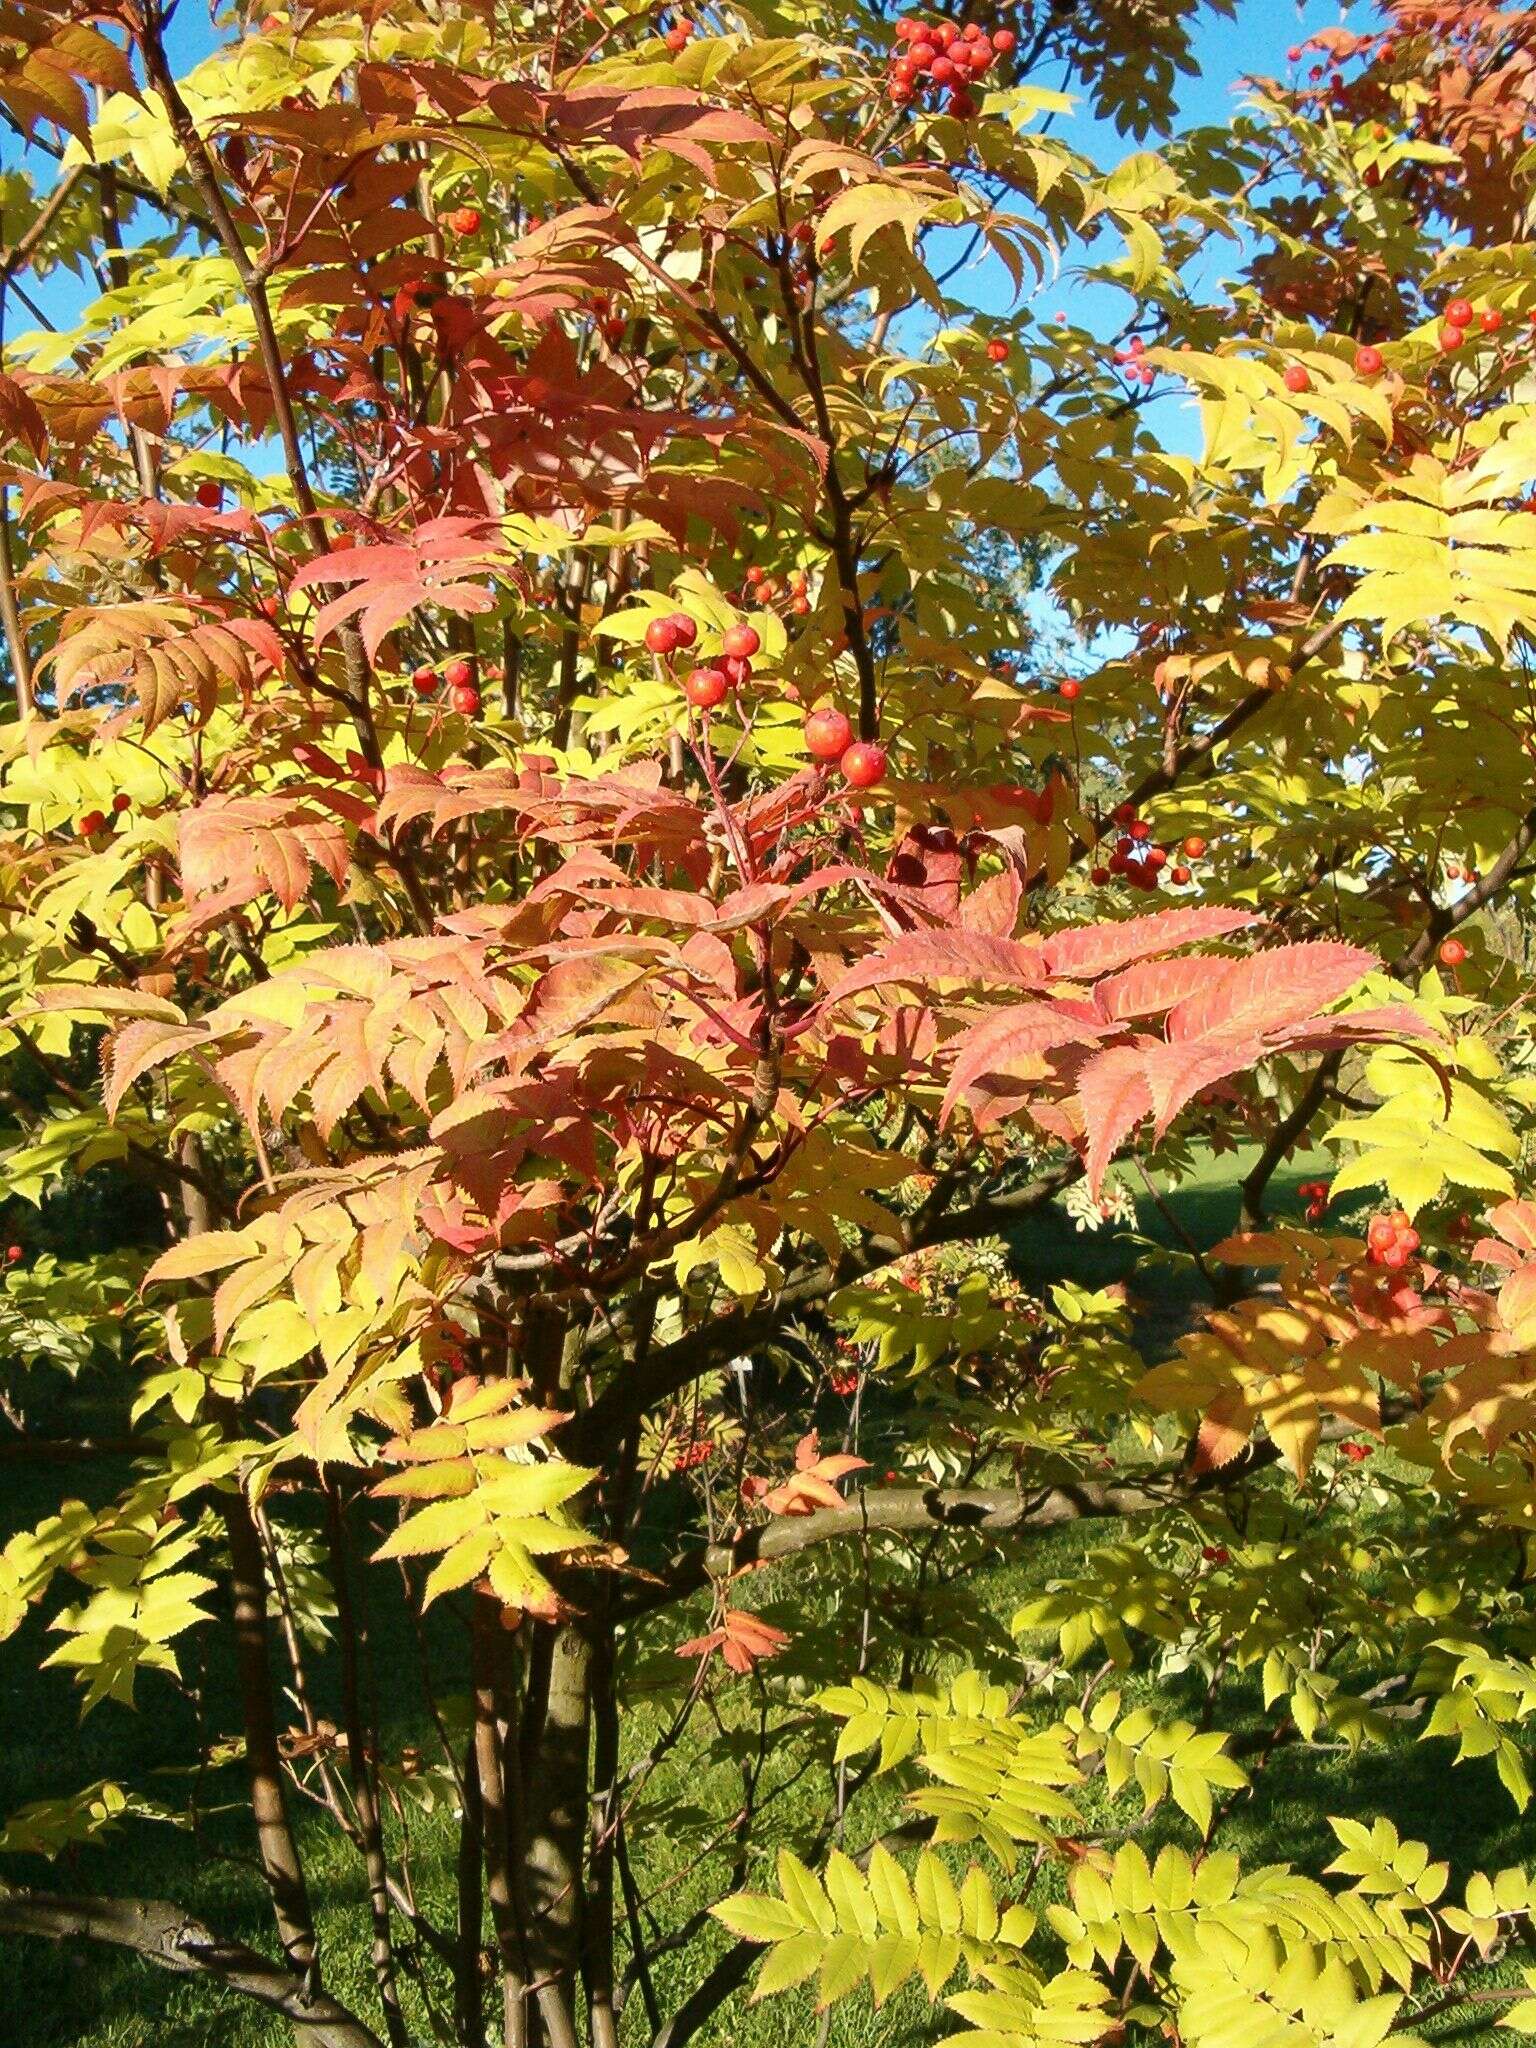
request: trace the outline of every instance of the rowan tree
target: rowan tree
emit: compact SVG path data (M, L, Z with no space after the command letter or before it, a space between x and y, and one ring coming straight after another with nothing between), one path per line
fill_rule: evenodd
M8 1183L6 1458L59 1474L51 1512L0 1552L7 1657L59 1667L89 1713L197 1702L190 1788L87 1779L9 1816L0 1929L106 1942L265 2006L314 2044L682 2042L729 2025L737 1993L791 1993L940 2003L974 2048L1134 2039L1364 2048L1468 1999L1536 2031L1536 1996L1478 1971L1536 1936L1526 1871L1450 1872L1441 1847L1341 1814L1327 1867L1244 1862L1229 1844L1257 1777L1293 1744L1454 1753L1476 1798L1526 1805L1536 1456L1536 1212L1525 1190L1534 1093L1521 931L1536 833L1536 258L1526 237L1536 73L1528 11L1474 0L1398 0L1305 42L1220 131L1171 132L1197 0L1058 0L893 19L864 6L675 12L344 0L220 20L211 54L178 76L160 0L15 5L0 15L0 104L30 151L3 188L0 923ZM1090 1225L1246 1143L1243 1232L1190 1250L1210 1305L1158 1349L1118 1291L1025 1290L1008 1252L1056 1202ZM271 1938L247 1945L171 1901L89 1890L89 1842L110 1828L207 1825L209 1784L242 1803ZM999 1638L976 1575L1074 1520L1106 1525ZM352 1861L372 1981L340 1987L312 1847L329 1830ZM1055 133L1062 69L1134 153L1098 166ZM691 1742L738 1773L730 1800L667 1805L657 1773ZM1276 1168L1317 1141L1339 1162L1292 1216L1269 1216ZM1113 333L1050 314L1058 265L1122 311ZM386 1602L407 1613L420 1659L380 1677L367 1627ZM65 265L97 295L52 325L38 296ZM434 1746L392 1747L379 1696L411 1701ZM203 1725L209 1666L235 1674L237 1725ZM646 1847L664 1831L692 1888L653 1878ZM827 1789L813 1824L783 1796L812 1773Z

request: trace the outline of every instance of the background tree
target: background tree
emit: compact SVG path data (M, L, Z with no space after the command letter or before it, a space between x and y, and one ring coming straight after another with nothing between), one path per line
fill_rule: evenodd
M945 1998L978 2046L1129 2038L1370 2044L1468 1999L1530 2023L1536 2000L1478 1967L1534 1933L1525 1871L1451 1872L1429 1844L1343 1816L1309 1870L1239 1856L1252 1778L1295 1743L1359 1749L1450 1737L1528 1802L1521 1728L1536 1702L1527 1583L1535 1472L1527 990L1497 935L1530 883L1536 264L1523 238L1533 66L1525 11L1414 0L1308 42L1237 120L1099 169L1050 133L1063 59L1094 107L1140 143L1164 131L1197 9L1122 0L951 18L329 5L237 22L181 77L158 0L11 11L0 25L0 102L57 169L8 195L0 312L37 314L33 272L76 259L104 286L72 327L3 328L0 606L16 714L1 728L9 1191L22 1202L98 1188L126 1228L74 1265L22 1232L4 1297L23 1378L6 1451L52 1490L0 1562L10 1655L75 1673L85 1709L178 1695L193 1709L182 1784L95 1779L14 1813L0 1849L55 1860L120 1824L180 1823L209 1858L233 1838L271 1918L251 1943L166 1900L78 1889L25 1862L0 1896L6 1932L108 1942L266 2008L310 2042L682 2043L715 2024L766 1948L757 1990ZM1378 1214L1247 1234L1191 1250L1210 1309L1158 1351L1111 1293L1025 1291L1006 1254L1069 1189L1083 1220L1246 1142L1245 1220L1258 1227L1280 1161L1320 1137ZM954 293L977 252L1022 295L1062 257L1125 302L1118 333L981 312ZM1117 1525L997 1627L976 1570L1069 1521ZM1199 451L1173 453L1148 410L1174 391L1199 401ZM675 1753L733 1773L689 1803L658 1789ZM1077 636L1059 677L1017 667L1042 622ZM383 1709L411 1691L433 1748L387 1742ZM112 1483L51 1484L95 1448Z

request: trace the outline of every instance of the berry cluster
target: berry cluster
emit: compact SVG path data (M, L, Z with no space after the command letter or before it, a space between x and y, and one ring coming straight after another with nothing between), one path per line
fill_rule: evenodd
M647 627L644 638L646 648L655 655L665 658L677 651L690 649L697 641L697 625L691 616L681 611L651 620Z
M829 1384L834 1393L845 1398L854 1395L859 1387L860 1375L856 1369L833 1370L829 1376Z
M759 565L753 564L745 571L745 594L749 601L760 606L781 607L795 616L807 616L811 608L808 575L803 571L795 571L782 582Z
M878 743L855 740L851 720L836 707L822 706L809 713L803 726L806 747L816 761L824 763L837 762L843 778L851 787L861 789L871 788L883 778L886 766L886 752Z
M1207 1545L1202 1548L1201 1556L1205 1563L1216 1566L1221 1566L1230 1562L1230 1551L1223 1545Z
M132 799L125 793L119 792L112 800L110 815L100 810L93 810L81 815L77 822L77 833L82 838L89 838L106 830L113 819L131 810Z
M1421 1240L1405 1211L1396 1210L1372 1217L1367 1232L1368 1254L1371 1262L1395 1271L1402 1269L1419 1249Z
M1308 1221L1320 1221L1325 1215L1330 1190L1328 1181L1310 1181L1299 1184L1298 1193L1305 1201L1305 1214Z
M1479 313L1465 297L1455 297L1444 307L1443 322L1438 335L1438 346L1442 353L1453 353L1463 346L1475 322L1478 330L1485 336L1493 336L1503 328L1504 316L1499 309L1489 306Z
M1341 1455L1348 1461L1356 1464L1363 1463L1374 1454L1375 1446L1355 1440L1349 1440L1340 1445Z
M604 340L611 349L623 339L628 323L628 318L622 308L616 309L609 295L605 293L594 294L590 303L592 315Z
M438 669L427 663L412 672L411 683L418 696L424 698L435 695L441 687L446 687L449 704L452 710L466 717L475 717L480 713L482 701L473 661L458 656L447 663L439 676Z
M722 653L714 663L692 669L682 684L685 697L694 708L707 713L723 702L729 690L742 687L752 677L751 656L757 653L762 643L756 629L742 622L728 628L722 639ZM654 655L664 660L677 651L690 649L697 640L697 627L691 616L680 612L652 620L645 633L645 646Z
M991 37L974 21L961 27L947 20L925 22L915 17L904 17L895 25L900 50L891 58L888 93L893 105L909 105L927 87L938 87L945 95L946 111L962 120L974 117L977 107L968 89L969 82L986 74L998 55L1006 56L1015 46L1014 32L1000 28Z
M670 29L666 31L664 38L666 48L674 55L678 55L685 51L697 31L695 23L685 18L679 18Z
M1204 857L1207 842L1199 835L1191 835L1182 842L1183 859L1169 868L1169 850L1152 842L1152 825L1138 817L1135 805L1125 801L1112 812L1112 823L1121 828L1107 863L1094 866L1090 876L1096 886L1104 886L1119 877L1133 887L1148 891L1159 888L1165 868L1172 883L1183 888L1193 880L1193 871L1189 863Z
M705 1437L695 1437L679 1446L674 1455L674 1468L680 1472L689 1471L710 1461L714 1455L716 1447L712 1439Z
M1156 374L1155 366L1145 359L1145 343L1141 336L1133 336L1124 347L1115 347L1112 352L1112 362L1124 369L1126 376L1132 381L1148 387L1153 381Z

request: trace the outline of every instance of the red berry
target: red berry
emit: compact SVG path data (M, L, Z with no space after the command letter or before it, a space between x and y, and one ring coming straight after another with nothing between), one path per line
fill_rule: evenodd
M1154 870L1160 870L1166 865L1168 857L1166 851L1160 847L1154 846L1146 849L1145 858L1149 866Z
M957 75L957 65L947 54L940 54L935 57L929 68L930 74L936 84L947 84L953 81Z
M715 664L721 668L733 688L740 689L750 681L753 672L751 663L748 659L722 655Z
M1493 334L1501 329L1503 322L1503 313L1496 308L1486 308L1479 317L1480 328L1486 334Z
M761 565L753 564L748 567L745 573L746 584L754 587L764 582L767 572Z
M1127 801L1117 805L1112 814L1113 823L1123 827L1128 827L1136 821L1137 813L1136 807L1132 802Z
M931 31L932 38L942 50L948 51L957 39L959 31L953 23L948 21L937 22Z
M1096 866L1091 871L1090 879L1095 886L1104 886L1111 880L1111 871L1108 867Z
M112 808L113 812L118 815L123 815L131 809L132 799L125 792L120 792L113 797Z
M843 712L830 705L812 711L805 720L804 735L808 751L819 761L839 760L851 747L854 737L851 722Z
M196 491L197 504L206 509L217 510L223 505L223 487L216 482L209 480L198 484Z
M1287 366L1283 375L1283 381L1288 391L1297 394L1303 393L1310 389L1311 381L1309 373L1305 367L1297 362Z
M1395 1242L1383 1249L1380 1262L1392 1270L1399 1270L1408 1263L1411 1254L1401 1243Z
M12 1244L7 1247L5 1255L7 1264L18 1264L24 1257L23 1247L17 1244Z
M1016 42L1016 36L1013 30L1005 28L997 31L992 38L994 50L999 54L1006 55L1014 49Z
M474 670L472 662L460 656L450 661L443 670L443 679L450 688L465 686L473 684Z
M1188 885L1192 878L1192 870L1187 866L1180 864L1173 867L1170 872L1170 879L1175 885L1182 886Z
M1068 679L1059 685L1059 695L1067 702L1075 702L1081 694L1081 683L1074 679Z
M691 616L680 612L670 615L669 622L676 636L676 645L685 649L690 648L696 643L698 630L696 623Z
M1396 1240L1396 1245L1410 1255L1420 1248L1421 1240L1419 1234L1416 1230L1410 1228L1399 1233Z
M481 694L472 684L459 684L450 688L449 697L451 708L456 712L467 717L477 716L481 708Z
M1470 302L1464 298L1458 297L1449 302L1445 309L1444 318L1449 325L1458 328L1465 328L1470 325L1474 316L1474 310Z
M675 27L666 33L665 44L668 50L675 54L680 53L687 48L690 37L687 31L681 27Z
M1203 1561L1215 1565L1225 1565L1229 1560L1229 1552L1225 1546L1204 1546L1201 1553Z
M720 669L713 667L700 667L691 671L684 684L684 693L690 703L701 710L711 709L719 705L727 694L729 687L728 679Z
M667 656L673 653L680 643L676 625L671 617L654 618L647 626L644 637L644 644L649 651L658 656Z
M840 767L844 779L853 787L860 789L870 788L879 782L885 773L886 757L884 749L874 742L855 741L842 755Z
M424 697L434 694L438 687L439 678L435 669L428 665L423 665L414 670L411 677L411 683L417 694Z
M447 224L455 235L462 238L474 235L480 227L482 217L479 209L471 206L461 206L448 215Z
M1466 331L1460 326L1447 324L1440 329L1438 336L1438 347L1442 353L1454 352L1463 346Z
M1438 958L1442 965L1453 969L1458 968L1464 964L1467 958L1467 949L1464 943L1453 936L1443 941L1438 949Z
M1376 1215L1370 1221L1367 1232L1367 1244L1374 1250L1384 1248L1396 1239L1396 1227L1389 1217L1382 1215Z
M1007 359L1009 352L1009 345L1007 341L1001 338L995 338L988 341L986 353L992 362L1000 364Z
M757 654L761 645L760 636L755 628L743 622L734 625L727 629L722 639L722 650L727 657L743 660L749 659Z
M1138 843L1146 843L1150 838L1152 829L1149 823L1143 820L1136 820L1129 825L1129 835L1132 841Z
M1207 841L1198 835L1190 835L1183 841L1182 852L1191 860L1198 860L1205 855L1207 848Z
M1366 344L1357 349L1354 358L1354 366L1357 374L1363 377L1374 377L1380 374L1384 366L1384 359L1380 350L1374 346Z
M939 54L936 44L925 38L910 45L908 55L909 59L919 71L926 70L935 60Z
M106 824L106 817L100 810L94 810L81 816L78 822L77 830L81 837L90 837L102 831Z

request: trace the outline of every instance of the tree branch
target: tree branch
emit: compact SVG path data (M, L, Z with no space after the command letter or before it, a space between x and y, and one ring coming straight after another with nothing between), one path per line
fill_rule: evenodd
M291 2021L302 2048L382 2048L377 2036L356 2016L323 1991L307 1993L301 1978L252 1949L219 1936L171 1902L80 1895L54 1896L19 1890L0 1895L0 1932L56 1940L89 1939L124 1948L175 1974L211 1976L235 1993L251 1999Z

